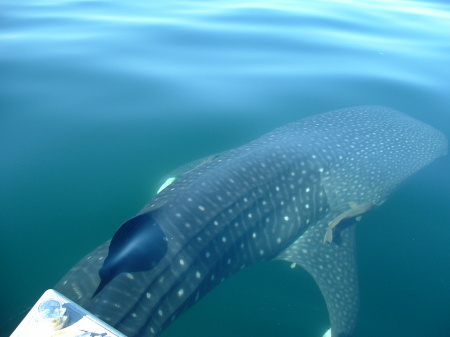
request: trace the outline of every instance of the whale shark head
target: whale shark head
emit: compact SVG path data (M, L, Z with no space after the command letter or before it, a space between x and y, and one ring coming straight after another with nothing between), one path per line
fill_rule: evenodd
M277 129L250 143L191 165L182 173L178 172L136 216L123 224L112 238L84 258L63 277L55 288L128 336L156 336L212 289L233 274L259 261L276 259L287 260L303 267L314 277L325 299L330 317L332 337L352 336L356 324L358 311L358 290L354 243L355 224L374 207L380 206L405 179L447 152L447 139L441 132L415 119L389 108L366 106L334 111L310 117Z

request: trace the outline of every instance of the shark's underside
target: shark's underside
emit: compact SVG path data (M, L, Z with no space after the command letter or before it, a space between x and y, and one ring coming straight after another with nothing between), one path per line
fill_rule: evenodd
M442 133L421 122L389 108L366 106L334 111L310 117L277 129L246 145L195 163L152 199L137 216L124 223L111 240L99 247L73 267L55 288L128 336L156 336L176 318L212 289L234 273L262 260L281 259L291 261L305 268L313 277L322 291L328 308L333 337L352 336L356 323L358 311L358 291L354 244L355 223L369 210L381 204L403 180L447 152L447 140Z

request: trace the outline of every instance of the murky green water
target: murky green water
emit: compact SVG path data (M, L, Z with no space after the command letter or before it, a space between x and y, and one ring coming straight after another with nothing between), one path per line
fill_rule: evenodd
M319 112L363 104L386 105L407 113L450 134L450 7L443 2L387 1L261 1L257 3L234 1L126 1L1 1L0 6L0 205L2 234L0 238L1 297L0 322L6 322L1 334L6 336L45 289L51 288L72 265L99 244L111 237L119 225L134 214L153 195L161 177L174 168L195 159L241 145L278 126ZM355 337L391 337L450 336L450 256L448 240L450 236L450 160L446 156L406 183L385 205L363 220L358 228L358 254L361 289L361 315ZM229 279L177 321L163 336L321 336L328 326L327 312L319 290L306 272L281 262L260 264Z

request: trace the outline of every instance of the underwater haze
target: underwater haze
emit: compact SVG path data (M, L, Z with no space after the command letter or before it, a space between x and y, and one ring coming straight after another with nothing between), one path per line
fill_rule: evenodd
M0 336L8 336L44 291L53 287L76 262L109 238L153 196L167 173L188 162L241 145L283 125L320 112L361 105L382 105L397 109L450 135L450 5L445 1L298 0L272 1L110 1L23 1L1 0L0 5L0 271ZM386 203L369 214L357 225L357 255L361 297L359 321L354 337L450 337L450 156L442 157L407 181ZM260 263L237 274L218 287L170 326L161 337L280 336L321 337L329 327L328 313L320 291L308 272L282 261Z

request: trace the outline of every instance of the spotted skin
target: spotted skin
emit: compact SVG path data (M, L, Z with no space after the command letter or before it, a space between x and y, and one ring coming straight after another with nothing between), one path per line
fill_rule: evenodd
M275 130L248 144L213 157L190 170L160 192L142 209L137 218L141 220L144 213L164 238L164 254L157 254L151 249L125 249L124 243L133 242L133 233L126 228L134 228L132 219L119 232L121 236L113 238L114 246L107 242L95 250L69 271L55 288L128 336L156 336L212 289L233 274L259 261L277 259L287 260L303 267L314 277L323 294L329 311L332 337L352 336L357 321L358 305L358 291L354 244L354 232L357 215L347 214L350 203L357 205L380 205L403 180L447 151L447 140L443 134L427 125L389 108L366 106L334 111L310 117ZM116 259L113 276L104 262L112 257L135 262L132 268ZM329 226L337 217L340 223L334 228L332 241L324 244L324 237ZM144 263L146 254L141 252L151 252L149 267L138 269L140 258ZM100 288L99 271L108 275ZM154 241L137 240L139 248Z

